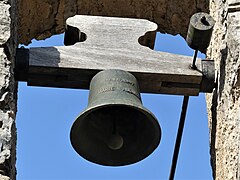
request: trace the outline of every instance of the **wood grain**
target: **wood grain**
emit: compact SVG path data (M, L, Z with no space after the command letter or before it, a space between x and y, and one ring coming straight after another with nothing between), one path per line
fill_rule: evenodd
M29 62L28 81L29 85L33 85L76 88L82 88L87 89L89 85L91 78L98 72L105 69L121 69L129 72L136 76L140 84L141 92L156 93L178 94L191 95L198 95L199 91L199 87L202 79L201 64L199 60L197 62L198 70L192 70L189 66L192 61L192 57L185 56L162 52L158 52L151 49L147 38L152 38L152 34L156 33L157 25L147 20L91 16L85 16L77 15L67 20L67 25L76 27L87 35L86 41L77 43L70 46L56 47L30 48L29 53ZM144 37L145 34L149 34L151 31L151 36ZM141 40L141 45L139 42L139 37Z

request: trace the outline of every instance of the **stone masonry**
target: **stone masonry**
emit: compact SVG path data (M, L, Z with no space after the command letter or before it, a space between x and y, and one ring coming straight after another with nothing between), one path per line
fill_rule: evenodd
M16 130L15 126L16 108L16 87L13 76L13 62L16 46L16 17L16 5L14 0L0 0L0 179L2 180L15 179L16 172L15 168L16 156Z
M215 28L213 34L212 41L207 54L209 58L215 60L215 64L217 79L217 87L212 95L207 95L207 99L209 116L210 137L211 149L211 162L213 170L213 178L221 180L240 180L240 99L240 26L240 0L216 1L212 0L210 4L211 15L213 16L216 21Z
M151 20L159 25L159 31L175 35L178 34L185 36L187 32L188 20L195 12L201 11L208 12L208 0L116 0L112 1L106 0L55 0L45 0L39 1L19 0L19 21L18 34L20 43L27 44L34 38L39 39L43 39L49 37L54 34L58 34L64 32L65 25L65 21L67 18L76 14L89 15L97 15L106 16L125 17L142 18Z
M167 33L175 35L180 34L184 37L186 36L188 21L192 14L199 11L210 12L216 21L216 24L211 44L207 52L208 58L215 60L216 65L217 87L213 94L207 95L207 99L209 116L211 160L213 171L213 178L221 180L240 180L240 160L239 156L240 152L240 101L239 97L240 91L240 63L239 59L240 39L240 0L136 0L117 0L113 1L103 0L43 0L39 1L21 0L17 1L13 0L0 0L0 179L6 180L10 179L14 180L16 175L15 165L16 155L16 131L15 127L16 105L16 85L13 77L13 73L15 50L18 43L29 44L33 38L40 39L44 39L52 35L64 32L65 22L66 19L76 14L83 14L109 16L131 17L148 19L155 22L159 25L158 30L163 33Z

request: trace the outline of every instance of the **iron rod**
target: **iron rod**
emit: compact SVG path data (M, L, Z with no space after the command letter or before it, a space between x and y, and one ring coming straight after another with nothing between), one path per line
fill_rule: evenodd
M174 153L172 159L171 169L170 173L169 180L174 180L175 172L178 158L180 146L181 145L181 141L184 127L186 115L188 105L189 97L190 96L184 96L182 107L182 108L179 124L176 140L175 144Z
M192 69L197 69L196 65L196 61L198 52L198 50L196 50L195 49L194 54L192 65L192 67L191 65Z

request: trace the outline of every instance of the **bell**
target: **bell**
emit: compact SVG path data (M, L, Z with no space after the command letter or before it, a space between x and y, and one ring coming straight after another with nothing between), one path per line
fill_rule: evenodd
M140 92L136 78L131 74L122 70L111 70L103 70L93 77L90 84L90 91L88 107L76 119L72 126L70 134L71 143L76 152L85 159L97 164L109 166L121 166L135 163L149 156L157 147L160 141L161 134L161 130L157 120L153 114L147 109L143 107L140 95Z

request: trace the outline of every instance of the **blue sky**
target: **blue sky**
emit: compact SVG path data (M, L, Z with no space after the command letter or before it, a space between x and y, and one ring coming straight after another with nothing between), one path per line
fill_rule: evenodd
M151 111L157 117L161 127L162 132L162 136L160 144L153 154L142 161L135 164L123 167L107 167L94 164L83 159L74 151L71 145L69 136L71 126L79 113L87 107L88 91L86 90L34 87L27 86L26 83L19 83L17 123L18 136L17 145L17 180L75 180L79 179L86 180L162 180L168 179L174 146L182 104L182 96L151 94L142 94L143 105ZM190 97L189 106L182 141L176 173L175 180L212 180L211 174L209 150L209 135L206 106L204 94L201 94L197 97ZM193 56L193 50L188 47L183 38L164 34L157 34L155 50ZM32 47L51 46L61 46L63 43L63 35L56 35L44 41L37 41L33 40ZM202 54L198 57L204 57Z

